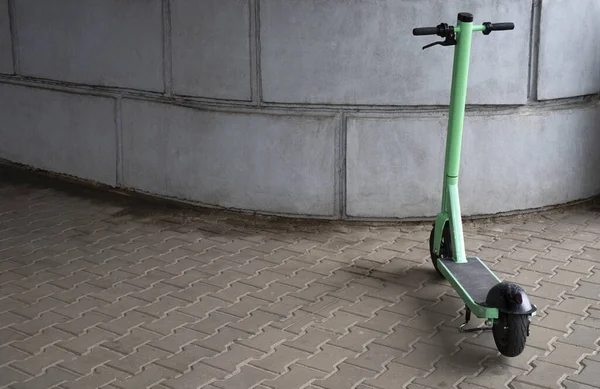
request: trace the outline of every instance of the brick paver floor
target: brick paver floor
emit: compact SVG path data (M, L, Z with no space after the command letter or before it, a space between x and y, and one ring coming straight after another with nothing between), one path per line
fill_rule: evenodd
M0 190L0 387L85 389L294 388L460 388L464 389L503 388L525 389L544 388L590 389L600 387L600 207L593 203L525 216L465 223L467 249L487 262L501 277L521 283L539 308L525 352L517 358L503 358L496 350L491 332L462 334L456 329L463 319L463 305L446 281L439 279L431 266L427 245L430 224L380 224L295 221L240 215L219 211L190 211L143 203L138 199L120 199L36 180L35 184L2 171Z

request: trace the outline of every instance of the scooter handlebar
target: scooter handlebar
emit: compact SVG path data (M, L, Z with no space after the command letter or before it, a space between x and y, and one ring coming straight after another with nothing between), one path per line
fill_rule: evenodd
M417 36L424 35L434 35L445 36L447 33L446 29L447 25L441 24L435 27L419 27L413 29L413 35ZM510 22L495 23L485 22L483 24L484 28L482 32L486 35L490 34L492 31L511 30L515 29L514 23Z
M514 23L508 22L504 23L493 23L492 26L492 30L513 30L515 26L514 27Z
M437 35L438 33L438 27L420 27L418 28L414 28L413 31L413 35L419 36L420 35Z
M482 25L486 28L483 30L483 34L486 35L490 34L493 31L509 30L513 30L514 28L514 23L511 22L495 23L486 22Z

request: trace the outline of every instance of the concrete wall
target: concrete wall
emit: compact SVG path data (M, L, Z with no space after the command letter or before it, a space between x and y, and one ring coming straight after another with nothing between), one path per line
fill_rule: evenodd
M496 0L484 2L473 0L285 0L103 0L0 0L0 158L113 186L204 204L270 213L328 218L409 218L435 215L439 207L452 57L452 48L420 49L440 37L412 37L412 27L454 23L458 11L473 12L476 23L513 21L516 30L474 36L461 174L462 209L466 215L486 214L552 205L600 194L600 100L600 37L593 33L600 14L599 0ZM574 21L566 34L564 20Z

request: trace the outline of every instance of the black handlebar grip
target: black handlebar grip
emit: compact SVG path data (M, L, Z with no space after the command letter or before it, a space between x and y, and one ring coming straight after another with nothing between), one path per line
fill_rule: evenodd
M514 23L513 23L507 22L509 23L493 23L492 25L492 29L497 31L502 30L513 30L514 28Z
M438 28L436 27L422 27L418 28L414 28L413 31L413 35L436 35L438 32Z

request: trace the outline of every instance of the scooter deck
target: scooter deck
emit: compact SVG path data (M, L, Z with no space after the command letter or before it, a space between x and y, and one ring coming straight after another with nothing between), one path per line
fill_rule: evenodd
M467 257L467 263L457 263L450 259L439 259L458 284L471 298L476 303L485 306L486 298L489 291L492 287L501 282L478 257Z

